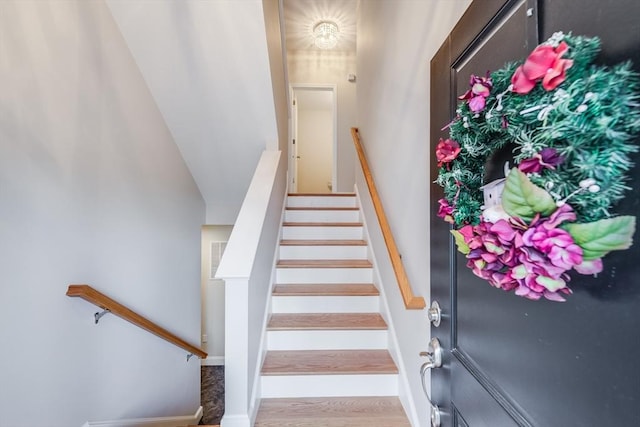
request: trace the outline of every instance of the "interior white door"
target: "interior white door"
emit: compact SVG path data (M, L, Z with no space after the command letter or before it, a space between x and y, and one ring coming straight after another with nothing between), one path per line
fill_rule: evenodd
M297 181L296 186L298 192L307 193L327 193L333 191L334 145L334 92L329 88L305 88L295 90L296 94L297 127L296 138Z
M298 161L299 157L297 139L298 141L298 104L295 91L291 90L291 116L289 146L289 151L290 155L289 160L289 191L293 193L297 193L298 177Z

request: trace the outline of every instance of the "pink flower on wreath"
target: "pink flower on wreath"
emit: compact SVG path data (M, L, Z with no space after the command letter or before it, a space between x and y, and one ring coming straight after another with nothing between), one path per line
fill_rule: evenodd
M593 274L602 270L601 260L583 261L582 250L565 230L558 228L561 223L575 220L576 216L570 205L563 205L547 218L542 218L538 215L528 224L518 218L502 219L492 223L482 221L476 226L466 225L458 230L469 249L467 256L467 265L475 275L487 281L493 286L507 291L514 290L517 295L534 300L542 298L557 301L564 301L563 295L572 293L566 284L569 280L568 271L574 269L581 274Z
M564 270L550 265L545 257L534 249L526 248L522 253L521 259L523 263L513 268L510 273L518 284L515 294L533 300L537 300L544 296L547 299L555 301L564 301L564 298L559 294L570 294L571 290L567 286L568 276Z
M538 81L542 80L543 88L547 91L553 90L565 80L566 72L573 64L573 60L561 58L567 51L569 47L565 42L561 42L556 48L550 45L540 45L530 54L523 65L517 68L511 80L513 87L513 92L521 94L527 94L533 89Z
M488 97L493 86L492 80L487 72L487 77L480 77L475 75L471 75L470 80L470 89L464 94L457 99L463 100L467 100L470 109L473 113L477 113L483 110L486 104L486 98Z
M550 262L556 266L568 270L583 262L583 251L574 241L570 234L566 231L558 228L547 229L542 225L531 228L524 233L523 237L523 241L527 246L534 247L547 256Z
M596 275L601 272L602 272L603 268L603 263L601 257L596 259L583 261L581 264L574 266L574 269L579 273L585 275Z
M441 138L436 148L436 157L438 161L438 167L442 167L443 164L448 163L452 161L457 157L461 150L460 146L456 141L449 139L444 140Z
M556 227L565 221L575 221L577 217L571 206L567 204L564 204L553 212L550 216L540 224L547 229L551 229ZM532 225L537 224L537 219L536 221L532 221Z
M454 208L450 205L449 204L447 200L443 198L443 199L438 200L439 206L438 214L437 215L445 221L452 224L454 223L454 219L453 219L452 215Z
M560 165L564 161L564 157L558 154L554 148L545 148L532 157L521 161L518 167L523 173L537 173L545 168L555 170L556 166Z

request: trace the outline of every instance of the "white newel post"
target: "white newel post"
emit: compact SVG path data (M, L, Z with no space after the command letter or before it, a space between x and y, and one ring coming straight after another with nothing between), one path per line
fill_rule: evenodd
M225 413L221 423L221 427L250 427L249 365L248 354L248 322L249 306L248 302L249 290L249 277L241 278L225 279L225 409Z
M262 334L268 314L266 308L270 287L286 190L286 160L281 162L281 153L277 151L264 151L261 157L218 268L216 278L225 280L225 412L221 421L221 427L250 427L256 413L260 397L259 378L258 372L262 360L261 356Z

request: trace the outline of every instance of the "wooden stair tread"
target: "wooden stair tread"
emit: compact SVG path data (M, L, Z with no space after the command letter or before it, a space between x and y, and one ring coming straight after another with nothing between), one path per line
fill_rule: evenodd
M326 398L280 398L262 399L255 422L255 427L315 427L319 426L336 427L410 427L410 423L398 398L399 397L330 397Z
M280 260L276 263L277 268L372 268L372 264L369 260L351 259L343 260L345 259L331 260L304 260L295 259L291 260Z
M355 197L356 193L288 193L289 198L290 197Z
M387 330L387 325L383 318L377 313L277 313L271 315L267 328L269 330Z
M284 227L361 227L364 225L360 222L283 222L282 225Z
M275 284L273 294L275 296L378 296L380 291L372 284L360 283L362 284L351 284L347 283L345 284Z
M398 374L398 369L387 350L295 350L293 351L268 351L262 367L262 375L335 375L368 374Z
M344 207L334 206L336 207L328 206L287 206L284 210L295 211L359 211L359 207Z
M291 239L285 239L280 242L280 246L367 246L367 242L364 240L313 240Z

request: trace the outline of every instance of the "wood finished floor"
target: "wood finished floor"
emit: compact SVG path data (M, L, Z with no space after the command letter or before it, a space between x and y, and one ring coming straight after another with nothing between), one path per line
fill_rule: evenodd
M393 427L410 427L410 424L397 397L335 397L331 398L263 399L255 423L255 427Z
M367 242L363 240L310 240L293 239L289 240L282 240L280 243L281 246L367 246Z
M387 350L297 350L293 351L269 351L265 358L262 369L262 375L339 375L362 374L397 374L398 370Z
M273 289L273 295L278 296L375 296L380 295L380 291L371 283L337 283L333 284L309 283L304 283L300 284L294 283L284 284L275 285Z
M278 296L375 296L379 295L378 289L372 284L360 283L362 284L278 284L274 286L273 295Z
M295 313L291 314L287 313L276 313L271 315L267 328L269 330L383 330L387 329L387 325L379 313Z
M350 260L339 259L337 260L314 260L294 259L292 260L281 260L276 263L277 268L371 268L372 266L371 262L367 260L356 259Z
M286 207L285 210L292 211L359 211L359 208L355 207L324 207L320 206L314 207L308 207L304 206L302 207Z
M283 222L283 227L361 227L364 225L360 222Z
M293 197L347 197L354 197L356 193L288 193L288 196Z

